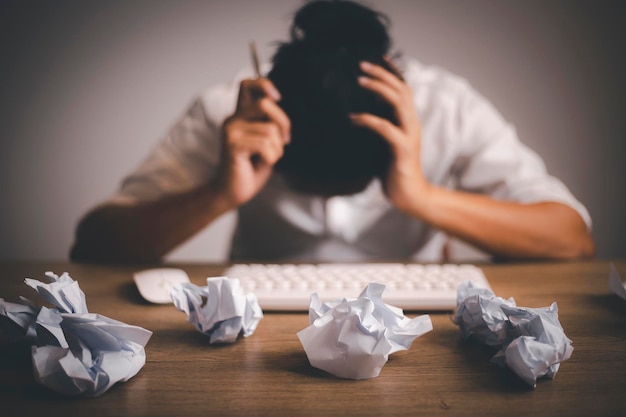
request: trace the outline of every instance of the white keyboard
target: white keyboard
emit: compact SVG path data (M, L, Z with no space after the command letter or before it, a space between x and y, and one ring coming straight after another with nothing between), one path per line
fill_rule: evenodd
M245 293L251 292L255 293L262 308L267 311L297 310L308 311L311 293L317 292L322 301L345 298L357 298L366 285L372 282L386 284L386 289L382 296L385 303L408 310L453 310L456 306L456 288L459 283L469 280L482 287L491 288L482 270L474 265L464 264L431 264L427 265L392 263L346 264L236 264L225 270L224 275L230 278L238 278Z

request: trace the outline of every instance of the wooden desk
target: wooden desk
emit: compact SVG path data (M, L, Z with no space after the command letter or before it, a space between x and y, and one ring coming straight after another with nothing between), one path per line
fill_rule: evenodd
M213 346L185 320L185 315L171 306L157 306L143 303L132 282L132 273L144 267L107 267L58 263L0 263L0 296L7 298L24 295L39 303L33 291L21 282L25 276L42 279L46 269L59 273L68 271L86 293L89 310L152 330L154 334L146 348L148 362L135 378L114 387L97 399L70 399L55 394L34 383L28 354L5 348L0 352L0 415L5 416L131 416L186 415L332 416L442 415L609 416L626 415L626 302L609 293L607 287L609 262L597 262L500 265L483 266L496 294L505 297L513 296L521 306L540 307L558 301L561 322L574 347L572 358L562 364L555 380L541 380L533 391L508 372L488 363L492 353L478 344L461 340L459 330L445 313L431 313L434 330L415 341L410 350L393 354L378 378L361 381L341 380L310 367L295 333L308 325L307 314L266 314L255 334L232 345ZM223 267L203 265L176 265L185 268L194 283L204 284L204 277L219 274ZM616 262L621 274L626 276L626 262Z

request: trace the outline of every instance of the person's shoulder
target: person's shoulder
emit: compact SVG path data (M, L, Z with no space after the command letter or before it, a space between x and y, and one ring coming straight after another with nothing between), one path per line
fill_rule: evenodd
M442 67L434 65L427 65L413 58L410 58L405 61L405 68L404 75L406 83L414 90L418 90L425 93L441 96L461 96L473 91L469 82L464 78Z
M476 89L467 79L439 66L425 65L416 60L412 59L406 62L404 75L407 83L414 93L417 106L423 108L436 108L454 118L460 115L467 115L477 111L487 110L494 115L496 111L491 102Z

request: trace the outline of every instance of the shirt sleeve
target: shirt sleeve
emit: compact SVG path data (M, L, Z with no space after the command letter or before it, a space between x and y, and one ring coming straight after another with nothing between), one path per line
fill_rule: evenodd
M488 195L496 199L520 202L520 203L557 202L567 205L579 213L590 230L592 222L590 215L582 203L577 200L562 181L549 174L543 161L540 156L520 141L515 130L488 101L466 86L465 91L460 100L456 117L458 132L458 154L454 167L459 189Z
M155 200L165 195L177 193L194 188L210 180L216 172L221 151L221 145L218 125L210 120L205 110L205 106L202 98L197 98L176 122L166 135L134 172L127 176L123 181L120 189L113 200L121 202L139 202Z

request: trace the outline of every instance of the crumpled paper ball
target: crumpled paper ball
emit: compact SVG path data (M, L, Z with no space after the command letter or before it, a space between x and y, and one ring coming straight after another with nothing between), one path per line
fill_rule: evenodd
M63 273L60 277L50 271L45 273L49 280L49 283L44 283L38 280L27 278L23 281L30 287L37 291L38 295L44 299L57 307L59 311L66 313L76 313L80 314L88 312L85 294L79 287L78 283L70 277L68 273Z
M88 313L84 294L76 282L66 272L60 277L51 272L46 272L49 284L26 277L25 283L37 291L40 296L57 308L51 309L44 307L39 308L23 297L20 303L8 303L0 298L0 316L4 317L4 325L9 321L22 328L23 337L35 345L31 346L34 375L36 381L51 389L64 395L73 396L83 395L93 397L101 395L116 383L126 381L135 375L145 365L145 352L144 348L153 333L138 326L133 326L96 314Z
M561 363L569 358L573 352L572 341L566 336L558 318L558 310L556 302L546 308L528 308L516 306L513 299L505 300L496 296L490 290L477 287L469 281L458 286L457 309L453 320L460 328L465 339L473 335L479 342L501 349L492 359L492 362L509 368L530 386L536 386L537 379L543 377L554 378Z
M507 316L502 310L501 306L505 305L514 307L516 304L513 298L505 299L495 296L493 292L487 288L477 287L472 283L469 285L462 284L457 288L457 308L455 314L454 322L458 325L465 339L473 335L483 343L493 347L498 347L502 345L506 342L508 336L506 326Z
M263 316L262 310L254 293L244 294L238 279L230 279L226 277L207 278L207 286L200 287L192 283L181 283L174 286L171 291L171 296L174 304L177 309L186 313L188 322L194 325L198 331L209 336L210 343L232 343L236 341L240 334L247 337L253 334Z
M42 307L37 319L38 346L32 346L32 355L35 377L42 384L62 394L70 396L78 395L95 396L101 395L117 382L124 382L136 375L146 362L144 347L153 333L142 328L128 325L101 315L88 313L80 314L62 313Z
M19 302L13 303L0 298L0 341L6 342L15 342L23 339L30 340L33 344L36 338L35 323L39 308L29 300L21 296Z
M402 309L386 304L381 300L386 285L370 283L361 293L357 299L344 299L322 303L317 293L312 294L309 312L310 325L297 334L312 366L328 372L338 377L350 379L364 379L377 377L388 359L389 354L409 348L414 339L432 330L432 323L428 314L411 319L404 316Z

